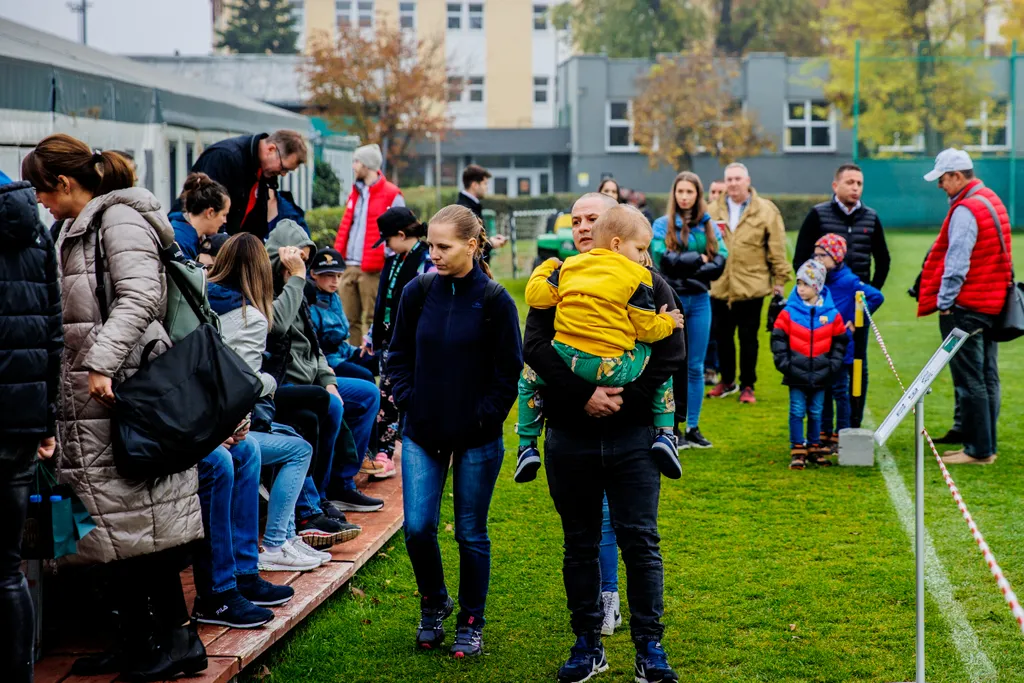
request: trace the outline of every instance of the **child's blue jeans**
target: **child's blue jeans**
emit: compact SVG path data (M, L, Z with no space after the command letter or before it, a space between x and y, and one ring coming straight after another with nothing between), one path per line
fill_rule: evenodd
M825 401L822 417L822 428L826 433L837 434L843 429L851 427L851 406L850 383L852 372L852 365L844 365L842 369L837 375L830 389L826 390Z
M813 445L820 445L821 417L824 404L825 392L823 388L812 389L808 388L790 387L790 439L792 446ZM804 433L804 420L806 416L806 439Z

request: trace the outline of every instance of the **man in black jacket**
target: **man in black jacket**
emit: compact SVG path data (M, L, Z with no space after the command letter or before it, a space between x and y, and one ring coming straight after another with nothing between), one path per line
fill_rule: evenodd
M860 280L880 290L887 279L891 260L880 218L875 211L861 202L864 178L861 169L854 164L843 164L837 169L832 186L834 195L831 201L821 203L812 208L801 227L795 247L794 267L812 258L816 241L825 234L834 233L843 236L847 244L846 264ZM862 391L859 397L851 396L851 426L856 428L861 426L866 398L868 379L866 348L868 343L867 328L861 328L854 334L855 357L862 359ZM872 261L874 261L874 273L872 278Z
M63 343L57 261L51 236L40 220L35 193L28 182L12 182L0 172L0 320L0 441L0 560L0 633L6 641L0 649L0 670L5 671L5 680L24 682L32 680L34 624L32 603L25 577L21 573L21 540L36 458L50 458L54 453L59 374Z
M193 165L191 171L205 173L226 187L230 196L231 206L223 230L232 235L241 232L249 232L264 240L268 233L268 181L295 170L307 161L306 143L297 131L280 130L273 133L234 137L213 144L206 148Z
M648 452L653 440L651 404L656 389L685 364L685 345L680 331L652 346L651 360L640 378L623 388L597 387L575 375L552 347L555 309L529 311L524 344L524 359L547 385L542 389L547 430L545 444L549 490L562 521L565 543L563 574L572 627L577 639L570 658L559 672L559 681L581 681L606 664L600 633L603 618L599 558L603 499L606 494L630 586L631 631L637 654L635 663L637 676L652 681L678 681L661 647L664 577L657 526L661 474ZM591 226L604 211L616 205L615 199L596 193L581 196L572 208L574 246L583 254L592 247ZM671 288L657 273L653 273L656 307L677 308Z
M488 170L476 164L471 164L465 168L462 177L463 189L457 197L456 204L469 208L482 222L483 218L482 209L482 200L487 194L489 181L492 176ZM497 234L489 236L488 241L484 248L484 260L489 263L492 250L501 248L507 241L506 236Z

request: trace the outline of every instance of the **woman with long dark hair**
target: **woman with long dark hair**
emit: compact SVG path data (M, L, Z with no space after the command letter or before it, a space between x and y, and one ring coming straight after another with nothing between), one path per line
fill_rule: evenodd
M217 234L225 224L231 207L230 197L225 187L204 173L194 172L187 176L180 196L181 210L170 213L168 217L174 230L177 243L186 257L194 260L198 258L201 243L205 238Z
M617 181L613 177L608 177L601 181L597 192L612 197L617 202L621 202L621 196L620 187Z
M451 461L454 472L455 537L460 547L460 612L452 654L457 657L481 655L485 605L490 573L490 541L486 531L489 506L504 454L502 426L517 396L517 381L523 366L521 338L517 310L512 298L491 277L483 256L486 234L480 221L468 208L454 205L440 209L428 223L427 241L437 273L422 274L404 289L391 342L389 362L396 404L404 414L402 471L406 542L421 597L421 617L416 645L429 650L439 647L445 638L444 621L455 608L446 588L437 535L441 499Z
M673 183L665 216L658 218L653 225L655 239L664 239L665 249L658 267L679 298L686 321L687 353L687 369L675 376L677 423L685 424L685 429L678 435L681 448L709 448L713 445L700 432L699 421L704 393L704 365L711 329L710 283L722 275L728 254L719 227L708 214L701 180L696 174L686 171L677 175Z
M64 133L46 137L23 159L22 176L36 188L38 199L61 224L57 246L60 273L65 350L61 372L61 403L57 423L59 472L62 482L70 484L98 526L78 542L78 561L109 564L114 579L121 634L118 646L106 654L78 659L72 672L81 675L121 672L124 681L161 680L206 669L206 652L189 617L178 573L182 565L180 548L203 535L196 467L164 478L152 486L122 478L115 467L112 446L111 408L114 400L113 385L130 377L140 366L143 347L154 340L161 351L171 344L162 322L166 312L167 280L158 249L172 245L174 233L159 203L147 189L134 187L134 174L127 160L115 152L95 152L84 143ZM107 320L99 312L95 254L105 260Z

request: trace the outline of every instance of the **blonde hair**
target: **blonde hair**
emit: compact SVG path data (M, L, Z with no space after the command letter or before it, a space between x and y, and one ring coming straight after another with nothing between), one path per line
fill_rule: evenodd
M605 249L610 245L612 238L617 237L624 240L634 239L646 230L647 235L652 235L652 228L643 213L633 206L621 204L604 211L594 224L592 230L594 245Z
M441 209L430 219L429 224L450 224L454 226L457 237L466 242L472 239L477 239L477 245L473 257L487 276L493 280L493 276L488 265L483 259L485 253L484 246L487 242L487 234L482 222L471 210L466 207L458 205L449 205Z
M209 276L209 282L220 283L233 288L237 287L241 292L245 303L254 307L267 318L268 326L273 326L273 301L274 295L272 266L264 244L260 239L250 233L238 233L227 240L220 249ZM245 312L243 308L243 322L245 319Z

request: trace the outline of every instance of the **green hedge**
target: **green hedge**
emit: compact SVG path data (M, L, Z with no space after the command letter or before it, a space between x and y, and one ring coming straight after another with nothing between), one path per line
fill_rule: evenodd
M578 194L561 193L534 197L523 197L489 196L485 201L485 206L500 215L519 210L554 209L564 210L570 208ZM826 195L764 195L778 206L788 230L798 230L807 214L814 205L830 198ZM343 207L324 207L307 211L306 218L312 232L312 239L321 247L333 243L343 212ZM435 190L431 187L415 187L403 189L406 203L418 218L425 221L438 210L435 198ZM648 204L655 216L661 215L667 205L668 194L647 194ZM455 203L458 192L454 187L442 188L442 206Z

